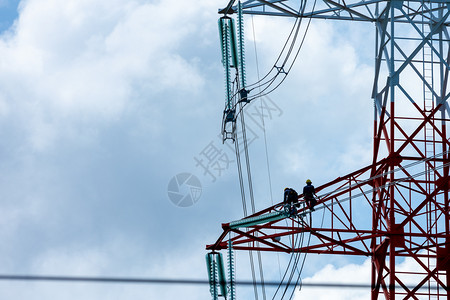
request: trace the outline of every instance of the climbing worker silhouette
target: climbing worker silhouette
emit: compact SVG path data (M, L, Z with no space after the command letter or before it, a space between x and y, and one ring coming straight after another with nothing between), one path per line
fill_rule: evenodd
M315 189L310 179L307 179L306 182L307 185L303 188L303 195L308 207L311 211L315 211L314 207L317 203L317 200L314 198L318 196L315 193Z
M290 188L285 188L284 191L284 203L286 212L288 212L292 215L297 213L297 208L296 210L295 206L299 207L298 200L298 194L294 189Z

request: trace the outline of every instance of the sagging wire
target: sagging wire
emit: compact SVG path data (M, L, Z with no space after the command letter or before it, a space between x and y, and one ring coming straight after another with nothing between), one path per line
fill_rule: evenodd
M289 58L292 53L293 48L297 40L297 37L303 18L300 17L303 13L306 7L307 2L306 0L301 2L301 7L302 11L297 18L286 41L281 52L278 57L274 65L268 73L264 77L260 79L256 82L247 86L248 92L258 89L258 93L247 98L247 101L237 110L236 103L234 106L236 118L240 114L241 114L244 107L253 100L261 97L266 96L271 93L281 85L284 81L288 74L292 68L303 46L308 31L311 23L312 17L308 17L308 23L300 44L296 52L293 60L285 72L285 65L288 61ZM294 31L295 33L288 51L289 55L286 56L281 67L277 67L277 64L286 48L291 37ZM274 83L276 79L282 72L284 75L283 79L274 87L270 90L266 92L267 89ZM273 71L273 70L277 70L275 75L263 83L260 82L264 81ZM231 97L233 98L238 97L240 90L235 88L235 93ZM314 0L312 11L314 12L317 1L318 0ZM238 73L235 75L238 77ZM266 86L262 89L260 88Z
M258 94L252 97L251 99L256 99L276 80L280 73L288 74L279 70L283 70L290 57L298 36L302 19L298 15L287 39L273 67L263 78L248 86L245 85L245 74L244 59L242 43L243 39L242 6L240 0L238 3L238 23L239 27L238 31L239 49L239 63L230 63L229 58L231 57L234 61L238 57L230 54L234 53L234 47L230 47L230 40L234 38L234 34L229 32L233 27L233 20L226 16L222 18L228 20L229 22L225 22L218 28L221 32L222 59L225 69L226 111L237 111L237 101L235 100L239 95L242 89L249 91L256 89L259 90ZM288 52L285 56L284 60L281 64L281 67L277 67L291 39L292 39ZM236 75L235 79L231 80L230 67L235 66ZM306 7L306 0L302 0L300 6L299 10L302 9L302 14ZM276 74L266 81L262 83L274 70L277 70ZM237 83L237 90L232 83L233 88L230 86L232 81ZM235 119L242 109L241 107L235 115ZM294 60L288 70L290 70L295 61ZM306 31L302 40L303 42L306 35ZM266 86L262 91L261 86ZM250 97L249 100L245 104L250 102ZM301 47L303 43L299 46Z
M307 255L307 252L305 252L303 256L303 258L300 269L299 271L297 266L296 265L296 269L298 273L297 281L289 299L292 299L294 295L295 289L298 285L299 287L299 291L300 291L302 286L301 275L303 270ZM309 217L309 227L312 228L313 218L312 220L312 215L310 212ZM309 247L311 239L311 233L309 233L308 237L307 246L305 247ZM323 228L323 223L325 215L325 210L322 216L321 228L322 226ZM303 246L303 244L299 246L302 248ZM300 285L299 283L300 281Z
M7 281L49 282L80 283L105 284L137 284L141 285L145 284L152 285L209 285L209 280L202 279L182 278L153 278L131 277L100 277L84 276L38 275L0 274L0 281L6 282ZM339 283L333 282L314 282L312 283L303 283L303 286L313 287L332 288L360 289L375 288L370 283L366 284ZM253 284L251 281L235 281L235 285L248 286ZM266 281L265 285L272 286L279 286L280 282ZM429 287L421 285L418 290L424 290L429 291ZM444 288L435 286L430 288L432 290L444 290ZM395 288L404 289L405 285L396 285ZM418 286L406 285L410 289L416 288ZM258 281L257 285L261 285Z
M284 60L280 67L277 67L278 64L283 55L283 54L291 39L291 37L293 41L291 43L290 50L292 50L293 44L295 44L296 38L298 34L301 24L301 20L300 15L295 18L294 26L293 25L289 34L274 64L267 74L256 82L248 87L258 86L252 89L260 88L263 84L264 85L271 81L280 74L279 70L283 68L289 58L291 51L288 51ZM265 83L259 84L263 81L271 74L273 70L277 70L276 74L270 79ZM302 15L306 7L306 0L301 0L299 10L302 9ZM293 36L294 31L295 35Z
M286 70L286 65L294 49L297 39L303 18L300 17L304 12L307 3L306 0L301 4L301 12L297 18L290 35L282 51L283 53L290 38L295 29L295 33L288 51L288 53L280 67L277 66L278 61L281 56L281 53L280 55L277 61L268 74L270 74L274 69L278 71L275 76L270 79L266 82L261 84L258 82L250 86L248 86L253 88L248 91L258 88L259 90L261 86L265 86L259 93L249 98L249 102L250 101L258 97L264 96L269 94L279 87L284 81L287 76L291 70L302 48L307 34L311 23L312 17L309 17L305 32L303 36L299 46L295 54L294 58ZM275 81L280 74L284 74L284 76L278 84L273 88L267 92L265 92ZM317 1L315 0L312 8L312 12L314 12ZM252 86L256 84L256 88ZM268 76L266 75L262 80Z
M260 98L261 119L263 130L264 141L265 149L266 161L268 177L269 185L269 191L271 203L272 207L274 205L273 196L272 183L271 176L269 159L267 141L267 136L265 126L264 114L264 110L262 102L262 98ZM258 81L260 81L260 76L258 56L257 48L256 43L256 36L255 32L254 19L252 14L251 18L252 30L254 45L254 51L255 55L256 67ZM277 253L277 258L280 276L280 280L281 278L281 267L279 253Z
M279 55L274 64L268 73L262 78L258 78L258 81L248 86L252 88L252 90L255 89L260 89L260 87L272 81L280 74L280 69L283 67L276 67L284 51L296 28L297 28L297 32L298 34L298 29L301 24L301 22L299 22L299 18L297 17L285 43L284 44L282 49ZM271 74L273 70L277 70L276 74L274 75L264 83L260 83L262 82ZM288 58L288 56L286 56L284 63L286 62L286 58ZM255 36L254 38L254 42L256 42ZM293 37L294 41L296 40ZM253 20L253 15L252 18Z
M301 274L306 258L306 252L303 256L303 259L300 271L298 268L298 265L301 258L301 253L295 250L303 247L305 236L305 232L299 232L296 236L292 244L293 251L290 258L288 265L282 279L275 292L272 299L276 299L277 295L282 290L280 290L283 285L284 289L280 299L284 299L287 295L291 300L298 284L301 279ZM311 237L311 233L309 235L307 244L309 245ZM293 281L296 272L298 274L296 279L294 284ZM312 224L312 219L310 215L310 228ZM289 296L288 292L291 287L292 291ZM287 274L289 279L285 281ZM300 222L297 222L299 228L300 226ZM288 274L289 270L291 274Z
M303 260L301 266L299 271L298 269L298 278L296 284L296 286L299 286L299 290L300 292L303 285L303 283L301 280L301 274L303 270L307 255L307 252L305 252L303 258ZM320 228L323 228L323 226L325 215L325 211L324 209L322 216L322 218ZM309 247L311 239L311 234L309 234L308 238L307 247ZM312 228L312 215L310 212L310 228ZM294 295L295 289L296 288L294 288L289 299L292 299ZM299 283L300 280L300 285Z
M241 125L244 150L246 168L249 193L250 197L252 214L256 212L255 202L254 198L253 187L250 162L248 150L248 146L246 133L245 118L243 112L240 116ZM260 251L257 251L257 256L259 268L262 292L263 299L266 300L266 295L264 281L264 276L263 271L262 260ZM251 264L252 270L252 277L255 272L254 269L254 265L252 251L249 251L250 255ZM255 299L258 299L258 295L255 291ZM242 102L240 102L239 105L242 106ZM235 138L238 140L238 137ZM242 167L241 170L242 173Z
M297 270L298 272L298 264L301 257L301 253L297 251L296 250L296 255L293 267L290 273L289 279L288 281L288 285L286 285L283 293L281 299L284 299L288 291L296 272ZM292 299L293 294L298 283L300 276L300 274L299 274L295 283L293 286L291 296L287 299ZM303 245L304 237L305 233L302 233L301 236L299 245L297 245L297 248L301 248Z
M242 4L239 0L238 5L238 43L239 63L234 63L236 70L236 78L233 83L236 84L238 91L245 89L246 82L244 60L244 46L243 41L244 37L243 32ZM251 172L251 168L248 150L248 145L246 133L245 120L244 114L240 114L241 130L247 177L248 188L252 213L256 212ZM244 216L247 216L247 203L245 194L244 179L243 175L239 137L236 130L236 123L233 121L233 139L235 142L235 146L238 168L239 178L241 193L242 203L244 211ZM265 290L263 268L261 254L258 250L257 253L257 257L259 269L263 300L266 300L266 294ZM249 251L249 255L252 277L254 284L255 299L258 300L258 291L256 283L256 275L254 263L254 259L252 251ZM239 107L239 111L242 111L243 107L243 101L238 101ZM233 99L237 98L237 93L233 95ZM235 115L233 119L237 120L237 115ZM236 103L233 108L235 111Z
M291 254L288 264L281 280L272 298L272 300L275 300L277 295L281 288L283 286L287 288L289 287L290 283L290 281L285 282L285 279L288 272L291 268L291 265L293 260L293 258L295 262L294 255L296 257L297 253L293 251ZM303 235L303 231L302 233L297 234L295 239L292 244L293 249L294 249L298 246L297 245L299 238L300 235Z
M240 158L241 158L239 146L239 139L235 137L235 147L237 166L238 171L239 181L241 196L241 200L243 209L244 217L247 217L248 215L247 207L246 202L245 190L243 177L242 170L242 166ZM249 259L250 261L252 278L253 286L255 294L255 299L258 299L257 290L256 278L254 266L253 257L252 251L249 251Z

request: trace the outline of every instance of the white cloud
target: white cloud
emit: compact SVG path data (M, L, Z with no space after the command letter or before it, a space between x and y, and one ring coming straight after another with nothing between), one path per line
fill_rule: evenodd
M0 177L1 237L5 241L0 262L1 272L18 274L92 275L195 278L205 278L204 243L203 230L210 230L209 226L199 226L201 206L188 211L173 207L167 198L165 176L172 171L171 164L179 167L181 160L191 159L196 152L186 153L202 134L197 134L194 128L206 126L202 122L216 97L212 83L220 82L218 94L222 95L222 75L215 73L220 61L216 56L217 2L202 0L194 5L171 1L77 1L30 0L21 2L19 17L12 28L0 36L0 111L2 130ZM154 286L41 283L8 283L8 289L2 289L0 299L175 299L182 293L186 299L199 299L198 295L208 297L208 288L201 286ZM188 241L196 249L187 251ZM194 227L199 231L186 232Z
M365 260L362 264L348 264L341 267L337 267L329 263L324 267L316 272L311 276L304 278L302 282L307 283L319 283L368 285L369 287L371 283L371 258ZM296 292L294 299L314 299L359 300L370 298L370 287L364 288L342 287L342 288L302 286L301 290ZM423 278L423 269L412 257L407 257L396 263L396 268L397 276L402 282L408 286L414 286L420 282ZM422 263L427 265L426 258L421 258ZM432 261L429 265L433 265Z
M29 132L31 145L36 149L42 151L75 126L81 131L89 122L93 127L114 122L126 111L132 110L140 102L156 103L172 90L190 95L196 94L205 82L194 58L181 54L180 48L186 40L195 36L195 32L200 26L195 20L198 7L194 6L185 7L170 1L161 2L129 1L38 1L30 0L22 3L19 17L12 33L5 34L0 42L0 53L2 61L0 113L19 115Z
M338 268L330 264L327 265L312 276L304 279L302 282L307 283L336 283L359 284L365 284L370 285L370 265L371 267L370 259L368 259L361 265L353 264L349 264L342 267ZM328 288L303 286L300 292L296 292L294 299L310 299L325 300L329 299L344 300L348 300L367 299L369 296L370 288L361 289L347 288Z

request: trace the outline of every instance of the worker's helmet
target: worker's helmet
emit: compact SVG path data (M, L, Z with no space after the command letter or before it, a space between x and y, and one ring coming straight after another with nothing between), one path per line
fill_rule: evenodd
M307 184L311 184L313 182L309 179L307 179L306 182Z

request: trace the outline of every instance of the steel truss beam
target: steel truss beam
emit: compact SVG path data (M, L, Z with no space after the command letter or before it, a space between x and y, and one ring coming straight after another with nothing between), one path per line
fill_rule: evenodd
M303 2L288 0L249 0L242 2L244 14L259 15L281 17L296 17L338 20L346 20L372 22L377 22L379 17L389 4L393 2L395 6L403 6L409 12L406 16L401 13L396 12L392 17L398 22L407 23L411 22L406 17L408 16L414 23L420 24L424 22L417 17L437 10L429 7L419 12L413 9L420 7L424 3L432 3L436 4L449 5L450 1L446 0L420 1L403 1L399 0L395 1L376 0L358 1L339 1L327 0L307 1ZM218 10L222 14L231 14L237 11L235 6L236 0L231 0L225 8ZM448 26L448 22L444 25Z
M242 222L246 227L233 227L228 223L222 225L223 232L216 242L206 247L211 250L227 249L227 234L232 233L232 240L234 250L256 250L289 253L298 252L339 255L356 255L370 257L372 262L372 285L371 298L400 299L450 299L450 230L449 193L450 188L449 165L450 138L447 130L450 120L448 81L450 68L450 38L448 30L450 18L450 1L341 1L325 0L314 2L302 2L306 9L297 1L251 0L243 2L244 14L346 20L371 22L375 24L376 38L375 74L372 89L374 109L373 158L370 165L316 188L321 198L314 214L301 208L297 215L282 219L270 218L268 222ZM299 233L311 234L311 243L295 248L294 238ZM279 203L247 218L251 218L281 211L283 206ZM230 1L227 7L219 11L225 14L233 14L235 1ZM318 226L312 219L324 217L323 226ZM410 270L401 264L404 259L408 259Z

